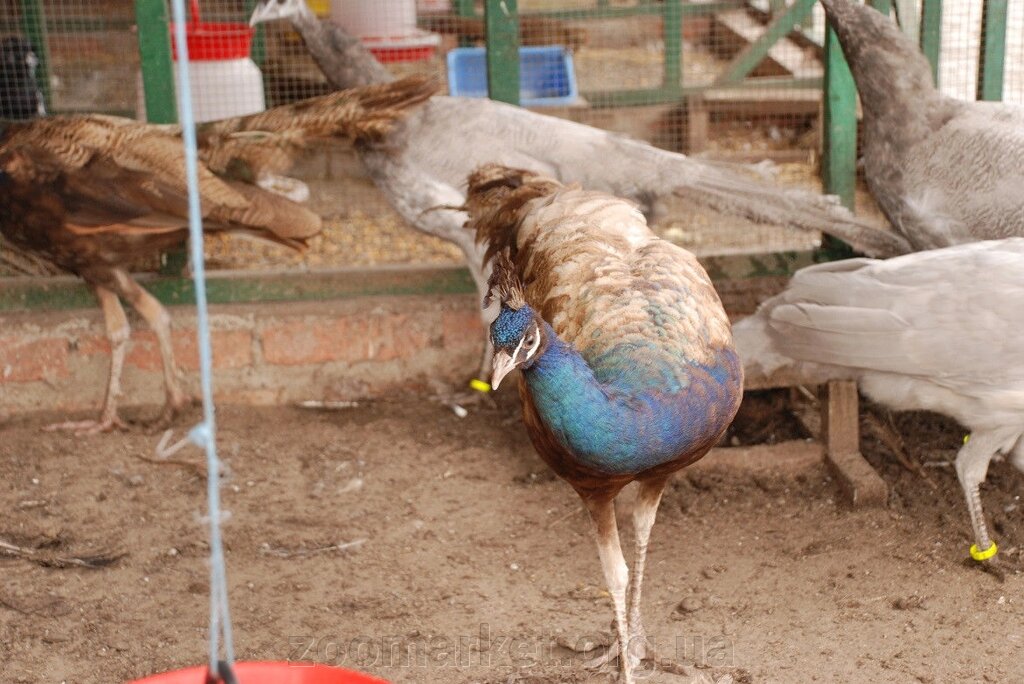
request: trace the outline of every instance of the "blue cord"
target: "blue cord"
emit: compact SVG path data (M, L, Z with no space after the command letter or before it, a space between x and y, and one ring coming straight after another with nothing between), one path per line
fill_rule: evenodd
M200 361L203 421L189 432L190 439L207 452L207 488L210 529L210 622L209 645L210 672L218 672L219 638L223 635L225 660L229 669L234 664L234 650L227 592L226 575L220 526L221 518L219 483L220 468L216 448L216 430L212 389L212 357L207 306L202 221L199 190L196 135L191 92L184 0L171 0L180 87L178 91L179 119L183 138L188 196L190 244L197 312L197 331Z

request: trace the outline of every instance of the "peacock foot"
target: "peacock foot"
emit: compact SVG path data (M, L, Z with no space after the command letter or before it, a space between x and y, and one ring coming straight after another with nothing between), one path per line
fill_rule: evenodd
M981 561L977 561L972 558L965 558L964 565L973 569L982 571L993 576L1000 582L1005 582L1006 576L1015 574L1017 569L1013 564L998 556Z
M645 670L658 670L672 674L689 675L693 668L677 662L660 654L645 634L637 634L631 637L627 651L633 673ZM559 639L559 645L574 651L588 654L599 650L599 654L583 663L584 668L593 671L613 674L618 672L619 643L617 638L612 638L610 645L607 639L596 640L579 640L575 644Z
M109 432L115 429L124 431L128 429L127 424L115 413L108 416L103 416L98 420L68 421L51 424L44 427L43 429L50 432L59 431L68 431L73 433L78 436L98 433Z

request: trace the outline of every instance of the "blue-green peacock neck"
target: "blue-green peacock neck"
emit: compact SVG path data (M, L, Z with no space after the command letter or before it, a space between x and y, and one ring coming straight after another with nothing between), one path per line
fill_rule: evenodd
M732 418L741 393L742 378L740 361L732 349L724 349L713 355L713 366L679 358L677 368L666 368L664 359L646 355L644 348L629 344L611 350L595 363L598 373L575 348L560 339L547 323L543 323L549 345L522 375L538 414L558 441L572 453L578 462L596 471L611 474L635 473L668 463L715 439L725 430Z

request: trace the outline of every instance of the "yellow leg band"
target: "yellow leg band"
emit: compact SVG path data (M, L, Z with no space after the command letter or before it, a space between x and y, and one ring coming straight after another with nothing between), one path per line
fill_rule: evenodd
M969 551L972 558L977 561L984 561L996 555L997 551L997 544L993 541L988 549L983 551L979 551L976 544L972 544Z
M489 392L493 388L491 388L490 384L482 380L474 378L470 381L469 386L473 389L485 393Z

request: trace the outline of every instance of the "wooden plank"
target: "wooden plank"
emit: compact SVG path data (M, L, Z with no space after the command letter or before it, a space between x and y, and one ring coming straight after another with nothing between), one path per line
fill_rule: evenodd
M794 440L771 445L758 445L734 447L715 447L703 458L687 468L687 472L692 471L727 471L731 474L740 475L774 475L788 477L793 477L819 467L824 459L823 447L818 443L799 440Z
M815 75L821 73L820 65L807 58L806 52L786 37L809 12L817 0L797 0L791 7L771 20L767 26L763 27L745 11L728 12L715 16L717 20L746 40L748 44L735 55L725 69L715 80L716 85L736 83L747 77L765 58L769 57L786 71L794 75Z
M915 0L894 0L896 12L901 29L905 35L909 38L917 45L920 41L920 32L921 28L920 19L918 15Z
M710 125L710 113L702 96L696 96L688 99L686 112L687 120L687 153L692 155L702 152L707 148L707 144Z
M830 381L825 388L825 395L821 400L822 417L822 431L825 441L826 459L835 473L848 504L856 506L885 506L888 499L888 490L886 484L859 452L859 401L855 381Z

